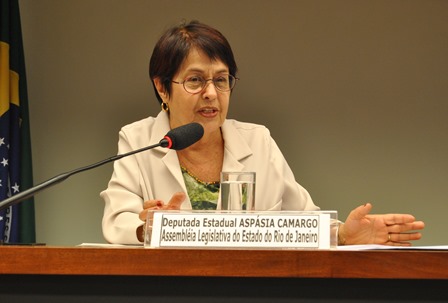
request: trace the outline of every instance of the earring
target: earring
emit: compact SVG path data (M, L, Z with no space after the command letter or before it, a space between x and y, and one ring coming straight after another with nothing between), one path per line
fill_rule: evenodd
M162 111L167 112L169 112L169 108L168 103L164 102L163 103L162 101L161 106Z

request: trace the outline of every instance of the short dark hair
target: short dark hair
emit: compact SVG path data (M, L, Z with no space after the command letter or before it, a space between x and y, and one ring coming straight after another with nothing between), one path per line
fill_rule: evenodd
M193 21L178 25L167 30L160 38L155 46L150 60L149 69L149 75L154 87L156 97L161 104L162 100L158 93L153 80L159 78L165 91L169 95L171 94L172 80L174 76L178 71L181 65L191 50L195 48L204 52L210 59L219 60L226 64L231 75L236 76L237 70L237 66L230 45L225 37L217 30L198 21Z

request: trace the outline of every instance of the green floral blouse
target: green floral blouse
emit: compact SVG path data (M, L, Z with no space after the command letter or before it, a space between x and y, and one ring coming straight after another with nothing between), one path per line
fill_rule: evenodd
M191 202L193 210L216 210L217 206L219 191L219 181L210 183L204 182L200 180L191 174L188 170L181 166L183 176L186 186L189 198Z

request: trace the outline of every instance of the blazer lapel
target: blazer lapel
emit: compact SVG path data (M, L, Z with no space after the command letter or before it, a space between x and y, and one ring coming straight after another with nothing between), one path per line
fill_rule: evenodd
M224 154L223 171L244 171L245 166L242 162L245 158L249 157L253 154L251 149L235 127L229 120L226 120L222 126L222 130L224 141Z
M154 151L163 154L161 160L171 175L171 180L176 183L173 183L167 180L167 188L181 188L186 194L187 192L186 188L180 168L180 166L176 151L169 149L161 147L157 147ZM156 118L154 126L151 137L159 138L158 140L162 139L170 129L169 123L169 119L168 114L164 112L160 112ZM187 203L183 203L182 206L191 205L187 194Z

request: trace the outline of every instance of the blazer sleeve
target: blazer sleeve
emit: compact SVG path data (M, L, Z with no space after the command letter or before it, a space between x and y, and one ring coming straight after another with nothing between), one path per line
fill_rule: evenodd
M142 179L136 156L132 155L114 162L114 170L106 190L102 191L100 195L103 199L105 203L102 225L104 238L110 243L133 244L141 244L137 238L136 229L144 223L139 219L139 214L143 208L143 195L141 187ZM133 150L125 133L122 129L119 133L118 153L122 154Z
M270 152L270 161L273 167L272 171L274 176L273 177L283 181L279 188L282 188L281 205L281 210L286 210L301 211L308 210L310 211L315 210L319 210L319 207L315 205L308 191L296 181L294 174L281 151L273 138L269 136L271 154Z

